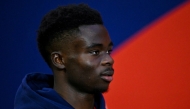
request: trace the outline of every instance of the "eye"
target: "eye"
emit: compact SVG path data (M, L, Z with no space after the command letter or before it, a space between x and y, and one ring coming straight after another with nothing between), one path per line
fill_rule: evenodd
M98 55L100 52L98 50L95 50L90 52L92 55Z
M111 54L113 50L111 50L113 49L109 50L105 53L110 54Z

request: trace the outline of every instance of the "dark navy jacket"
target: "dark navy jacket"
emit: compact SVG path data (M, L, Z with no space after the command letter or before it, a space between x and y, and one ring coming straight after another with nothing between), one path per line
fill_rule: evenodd
M74 109L71 105L64 100L53 88L52 90L53 84L53 75L49 74L33 73L35 74L30 74L26 75L22 81L21 85L19 87L15 97L14 105L14 109ZM102 94L96 94L95 97L96 97L95 101L95 105L96 109L105 109L105 102L103 97Z

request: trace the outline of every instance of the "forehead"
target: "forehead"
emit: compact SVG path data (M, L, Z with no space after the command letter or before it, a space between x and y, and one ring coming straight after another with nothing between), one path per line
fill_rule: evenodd
M111 41L110 37L106 28L102 25L84 25L86 26L81 26L79 27L80 33L79 38L86 42L86 44L97 43L105 44L105 45L110 43Z

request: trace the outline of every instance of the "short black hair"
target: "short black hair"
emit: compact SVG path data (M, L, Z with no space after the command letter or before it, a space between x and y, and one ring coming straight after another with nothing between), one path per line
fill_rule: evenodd
M101 16L99 12L89 7L89 6L85 4L81 4L75 5L77 4L73 4L71 5L63 6L59 6L59 7L51 11L45 15L41 22L40 26L38 30L38 36L37 38L38 48L42 56L49 66L50 66L50 52L47 50L51 49L55 41L64 40L61 38L65 35L66 36L65 39L68 39L69 37L73 37L73 35L70 35L77 31L79 31L79 26L85 25L102 24L103 26L103 22Z

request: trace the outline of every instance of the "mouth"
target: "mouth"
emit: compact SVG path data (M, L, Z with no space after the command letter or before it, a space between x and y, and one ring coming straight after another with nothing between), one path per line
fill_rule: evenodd
M107 82L111 82L113 79L114 69L110 68L111 69L106 69L105 71L101 73L101 79L102 79Z

